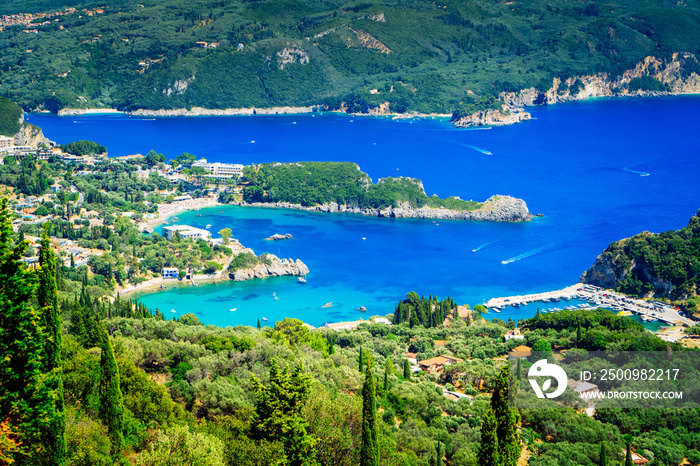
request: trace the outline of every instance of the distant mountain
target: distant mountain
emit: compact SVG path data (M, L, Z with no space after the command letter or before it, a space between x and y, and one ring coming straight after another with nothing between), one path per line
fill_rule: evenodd
M669 61L674 52L700 53L700 1L692 0L677 3L658 0L586 1L563 0L555 2L533 0L526 2L395 0L378 1L304 0L208 0L193 2L178 0L131 0L76 3L63 0L14 0L6 12L49 13L31 19L8 19L0 36L0 92L27 109L45 108L53 111L68 107L117 107L121 109L225 108L323 105L362 113L374 108L394 112L414 111L468 114L477 109L500 107L493 100L503 92L532 88L547 91L554 80L605 72L617 77L651 55ZM626 85L631 90L663 91L668 88L656 78L645 75ZM678 73L687 76L700 71L698 61L686 60ZM579 91L580 82L571 81L562 92Z
M595 264L580 277L582 282L614 289L639 296L660 296L683 299L697 295L700 282L700 212L690 219L689 226L674 231L658 234L644 232L633 237L614 242L597 258Z

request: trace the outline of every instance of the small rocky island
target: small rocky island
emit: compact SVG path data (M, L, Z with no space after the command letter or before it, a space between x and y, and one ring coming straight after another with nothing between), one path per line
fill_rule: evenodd
M482 202L463 200L456 196L441 199L437 195L427 196L421 180L405 177L385 178L373 183L369 175L361 171L357 164L346 162L299 162L295 163L268 163L246 167L241 181L244 185L242 201L229 193L220 196L221 202L245 206L288 208L319 212L340 213L354 213L369 216L389 218L414 218L514 222L531 220L534 216L530 213L524 200L505 195L495 195Z
M289 239L291 239L294 237L290 234L288 233L286 234L274 234L271 236L267 238L265 238L265 241L277 241Z
M274 276L302 276L309 273L308 267L299 259L295 260L288 258L279 259L276 255L267 253L256 255L252 249L244 247L238 240L232 240L228 247L232 249L233 253L233 257L227 269L229 279L236 281L243 281L258 278L264 278Z

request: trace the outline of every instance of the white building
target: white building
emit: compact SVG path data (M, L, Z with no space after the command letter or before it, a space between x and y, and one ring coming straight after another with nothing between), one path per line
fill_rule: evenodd
M0 135L0 149L11 147L14 145L13 138Z
M517 340L522 340L526 338L523 336L518 328L516 328L516 329L508 331L504 334L504 340L507 341L512 339Z
M161 273L163 278L178 278L179 274L179 270L176 268L168 268L166 267L162 269L162 273Z
M173 225L171 226L163 227L163 230L165 238L171 241L177 231L182 239L192 238L196 240L196 239L201 238L207 240L211 239L211 234L209 231L193 227L186 225Z
M212 163L208 163L206 159L201 159L196 161L191 165L194 167L202 167L209 173L211 177L222 178L240 177L242 175L243 165L239 164L229 164L216 162Z

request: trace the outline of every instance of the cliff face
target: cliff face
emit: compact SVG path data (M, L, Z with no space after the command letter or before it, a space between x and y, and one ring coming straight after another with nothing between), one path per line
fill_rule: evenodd
M509 196L491 196L480 209L469 211L460 211L441 208L437 209L428 207L414 208L406 204L401 205L395 208L391 207L383 209L365 209L332 203L309 207L287 203L240 203L237 205L264 207L289 208L309 211L335 213L354 213L369 216L389 218L408 218L491 221L512 222L531 220L533 216L528 209L525 201Z
M37 126L24 122L23 114L22 116L20 126L20 131L14 135L14 144L16 145L38 147L42 144L46 145L47 147L51 147L56 144L44 136L42 130Z
M636 236L613 243L600 254L593 265L581 275L580 282L607 288L615 289L621 286L634 294L641 294L645 297L671 297L684 299L697 293L694 288L678 289L668 277L660 277L658 273L654 272L653 260L649 257L631 255L628 250L630 245L634 248L635 244L652 241L659 236L648 232L644 232ZM651 251L646 254L653 254Z
M285 259L279 259L276 255L268 254L267 256L270 261L270 265L260 263L250 268L236 270L230 277L236 281L242 281L257 278L263 278L273 276L287 276L285 275L298 276L309 274L309 269L301 260Z
M551 86L545 93L532 88L524 89L518 92L504 92L498 97L510 108L518 108L526 106L544 105L577 100L583 100L594 97L617 96L649 96L690 93L700 93L700 77L696 71L700 63L695 55L688 53L675 53L670 60L662 60L649 55L632 69L626 71L620 76L612 77L605 73L571 77L562 82L559 78L554 78ZM669 91L647 91L643 90L633 91L629 90L628 86L633 79L645 77L653 78L668 87Z

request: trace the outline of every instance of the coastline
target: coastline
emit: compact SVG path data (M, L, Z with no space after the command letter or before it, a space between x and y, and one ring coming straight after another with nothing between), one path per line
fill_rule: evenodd
M433 208L429 207L413 208L406 204L396 207L390 207L383 209L378 209L351 207L334 203L325 204L307 207L302 205L283 202L269 203L249 203L242 201L229 204L245 207L281 208L313 212L358 214L366 216L382 218L402 218L444 220L463 220L482 221L513 222L528 221L536 216L530 213L524 200L504 195L494 195L482 203L481 208L470 211L461 211L442 208Z
M93 108L81 109L63 108L65 109L60 109L57 113L58 116L73 116L95 114L121 114L126 112L111 108Z

